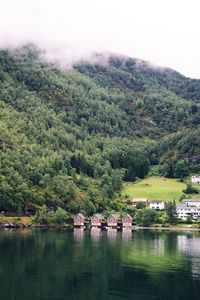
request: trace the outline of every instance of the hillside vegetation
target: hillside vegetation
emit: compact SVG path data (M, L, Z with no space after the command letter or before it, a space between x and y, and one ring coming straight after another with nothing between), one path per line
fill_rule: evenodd
M31 45L20 49L0 51L0 211L16 214L32 213L39 206L44 204L53 209L60 207L71 213L84 209L88 214L105 209L117 209L120 205L114 196L121 191L122 181L133 181L137 178L143 178L148 174L150 165L160 165L159 170L160 174L169 177L178 177L187 176L190 171L197 172L200 168L200 81L187 78L170 69L157 69L142 61L124 57L110 56L105 64L92 64L85 62L78 64L71 70L63 70L41 59L40 51Z

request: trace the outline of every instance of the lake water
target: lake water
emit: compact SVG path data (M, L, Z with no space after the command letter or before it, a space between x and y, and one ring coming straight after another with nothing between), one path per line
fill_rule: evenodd
M118 232L114 229L107 232L96 229L86 231L77 228L73 231L66 230L42 230L0 231L0 300L30 300L35 299L62 300L84 300L97 299L102 300L143 299L147 300L156 299L162 300L167 299L182 300L187 299L200 299L200 233L177 233L142 231L130 231Z

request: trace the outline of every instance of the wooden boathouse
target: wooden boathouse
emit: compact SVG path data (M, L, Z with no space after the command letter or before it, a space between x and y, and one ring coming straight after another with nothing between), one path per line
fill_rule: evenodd
M106 222L103 218L101 214L94 214L91 218L91 226L95 227L99 227L104 226L102 225Z
M111 214L107 219L107 226L110 227L117 227L119 221L117 216L113 214Z
M133 218L129 215L131 214L126 214L122 219L122 226L125 227L131 227L132 225Z
M78 213L74 218L74 226L84 226L86 222L86 218L82 213Z
M115 227L119 228L118 229L127 227L128 228L132 227L133 218L128 213L124 215L125 216L121 219L120 219L114 214L110 214L107 219L104 219L102 215L100 214L94 214L91 218L90 220L87 220L85 216L81 213L78 213L74 218L74 227L81 227L89 225L89 223L90 223L92 227L100 227L106 229L106 227L111 227L109 228Z

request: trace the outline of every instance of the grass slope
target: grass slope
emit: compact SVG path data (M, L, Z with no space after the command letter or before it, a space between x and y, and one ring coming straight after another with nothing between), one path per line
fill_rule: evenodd
M127 184L124 188L122 192L123 196L128 195L130 198L135 197L146 197L150 200L154 200L156 199L168 201L173 200L175 199L177 202L178 200L182 194L182 190L186 187L185 183L183 183L176 179L170 179L162 177L157 176L153 176L140 181L141 182Z

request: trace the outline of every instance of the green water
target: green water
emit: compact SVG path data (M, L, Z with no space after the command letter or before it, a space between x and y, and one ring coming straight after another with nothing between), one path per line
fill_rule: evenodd
M123 233L112 230L108 232L103 232L97 229L85 232L76 228L75 232L66 230L0 231L0 299L7 300L26 300L39 299L58 300L62 299L73 300L102 299L100 300L115 299L157 299L161 300L166 299L200 299L200 233L179 233L140 231L133 232L127 231Z

